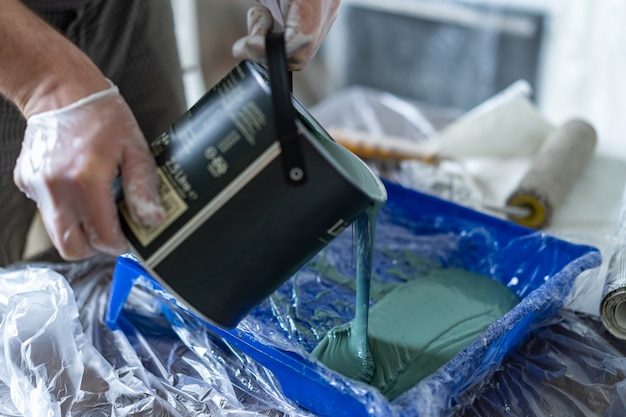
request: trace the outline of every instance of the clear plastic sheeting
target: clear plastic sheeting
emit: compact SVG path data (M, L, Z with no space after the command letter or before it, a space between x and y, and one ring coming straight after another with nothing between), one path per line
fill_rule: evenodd
M505 360L500 370L483 386L482 390L465 399L468 405L453 415L466 417L499 416L558 416L585 417L594 416L617 417L626 415L626 345L606 330L597 316L563 310L554 320L545 324L533 337Z
M34 263L0 271L0 297L2 348L0 376L0 416L255 416L306 415L281 397L277 388L271 385L271 376L262 368L249 363L226 345L203 340L201 344L206 354L185 345L161 316L154 316L155 298L139 293L129 301L140 307L144 315L122 321L123 330L111 330L103 323L114 262L111 258L105 257L79 263L62 264ZM193 337L203 338L201 331Z

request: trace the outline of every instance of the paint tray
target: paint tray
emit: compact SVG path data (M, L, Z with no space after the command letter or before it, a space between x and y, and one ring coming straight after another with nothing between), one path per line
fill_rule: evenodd
M133 286L142 287L157 295L159 308L174 327L181 325L181 317L193 320L199 326L270 370L278 384L280 393L301 407L321 416L438 415L462 402L465 395L479 388L498 367L506 355L517 347L562 307L575 279L582 271L599 266L601 261L599 251L592 247L573 244L393 183L384 182L390 196L378 219L373 260L373 288L396 282L399 274L420 274L406 256L416 254L442 267L462 268L497 280L511 288L522 299L519 304L489 327L465 348L439 369L393 401L387 400L377 389L342 376L316 361L309 353L328 329L353 319L354 292L349 288L349 277L354 277L353 236L348 228L232 330L225 330L200 320L185 308L185 304L169 295L131 255L118 258L105 322L111 327L118 327L118 320Z

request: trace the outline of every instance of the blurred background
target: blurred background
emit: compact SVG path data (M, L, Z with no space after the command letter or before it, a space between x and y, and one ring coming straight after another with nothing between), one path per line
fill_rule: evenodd
M626 126L626 119L622 114L626 104L626 55L622 52L626 41L626 3L619 0L435 0L343 0L338 19L318 54L305 69L294 76L294 93L306 105L311 106L344 87L355 85L368 86L424 103L467 111L519 79L526 79L533 89L532 100L551 123L558 125L572 117L584 117L598 130L598 152L626 158L626 146L621 138ZM246 11L255 0L204 0L192 2L197 8L197 23L200 71L206 88L212 86L235 65L230 49L234 41L245 34ZM173 0L174 8L185 9L187 0ZM183 56L192 45L183 43L180 50ZM194 26L184 25L182 29L188 32Z

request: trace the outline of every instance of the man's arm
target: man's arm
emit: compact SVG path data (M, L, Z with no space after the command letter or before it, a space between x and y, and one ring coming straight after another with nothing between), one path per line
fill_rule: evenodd
M0 93L16 104L27 120L21 151L14 168L14 180L19 189L37 203L44 224L52 242L66 260L82 259L103 252L117 255L126 250L112 190L113 179L120 175L126 203L132 216L145 226L153 226L163 221L166 215L159 202L155 162L151 155L146 141L130 108L117 89L78 48L16 0L0 0Z
M87 56L63 36L33 13L18 0L2 0L0 21L0 92L17 106L26 118L34 114L53 109L63 107L93 93L107 89L110 85L103 75Z

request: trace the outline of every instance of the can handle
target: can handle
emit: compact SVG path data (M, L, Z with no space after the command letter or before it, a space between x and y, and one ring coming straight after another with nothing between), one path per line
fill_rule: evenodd
M265 42L270 86L276 134L281 147L283 168L288 185L301 185L305 183L307 178L301 144L301 134L295 123L295 116L291 98L291 75L287 69L284 36L282 32L267 34Z

